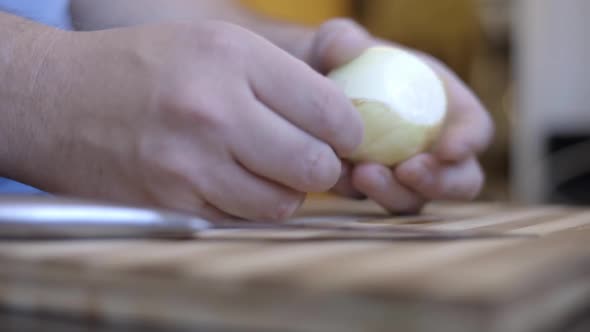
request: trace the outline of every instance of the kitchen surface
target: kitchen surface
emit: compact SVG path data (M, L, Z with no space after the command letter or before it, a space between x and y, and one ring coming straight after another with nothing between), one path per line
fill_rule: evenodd
M0 243L0 263L7 268L0 272L0 302L9 309L0 320L9 331L46 331L49 327L64 328L68 331L125 331L145 328L149 331L384 331L398 330L427 332L432 331L584 331L590 328L587 318L590 293L590 210L561 206L527 207L494 203L438 203L430 205L420 216L392 217L374 204L329 198L310 200L297 216L283 226L248 225L195 230L192 237L175 240L162 234L153 239L137 235L130 239L79 238L73 235L66 240L22 239Z
M369 199L348 199L329 193L311 193L293 218L277 223L264 220L216 222L176 211L46 195L0 195L0 331L55 331L78 332L162 331L375 332L590 332L590 112L587 99L590 85L589 2L585 0L336 0L304 1L242 0L254 13L313 27L333 17L350 17L379 37L430 53L451 68L477 95L495 123L495 135L489 148L479 156L487 179L480 194L472 201L434 200L418 213L392 214Z

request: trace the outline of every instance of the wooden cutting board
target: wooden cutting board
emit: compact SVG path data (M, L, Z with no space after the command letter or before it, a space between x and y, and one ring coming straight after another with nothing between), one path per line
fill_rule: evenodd
M468 332L589 331L590 325L583 325L590 311L590 209L553 206L524 207L482 203L464 204L442 203L431 204L421 216L390 217L372 203L329 199L308 201L298 218L305 222L328 225L344 222L368 229L390 225L422 230L495 234L491 237L454 239L363 239L362 232L348 239L319 240L331 230L210 230L199 239L179 241L116 240L0 242L0 305L5 310L0 321L18 325L12 313L32 317L49 314L81 325L107 323L117 326L143 325L161 327L162 331L187 330L243 331L344 332L353 331Z

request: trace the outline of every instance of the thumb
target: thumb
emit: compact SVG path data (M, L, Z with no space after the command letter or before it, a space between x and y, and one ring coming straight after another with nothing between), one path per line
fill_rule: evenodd
M311 49L311 66L318 71L325 74L331 70L352 60L358 56L367 48L378 44L362 26L350 19L335 19L326 22L320 26L316 32Z

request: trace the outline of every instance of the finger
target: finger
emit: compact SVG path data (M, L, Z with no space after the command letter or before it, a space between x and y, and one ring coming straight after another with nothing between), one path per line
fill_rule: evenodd
M197 215L205 219L205 220L213 222L226 220L233 219L231 215L224 212L208 203L209 202L204 202L198 205L196 215Z
M193 204L191 209L187 211L185 207L185 212L190 212L196 215L205 219L205 220L213 222L226 220L235 219L235 217L219 209L205 201L199 201ZM167 207L172 207L177 203L172 203Z
M377 45L378 41L371 37L363 27L351 20L342 18L328 21L319 27L316 33L316 37L314 43L311 47L311 52L312 56L309 60L312 66L322 73L325 73L352 60L361 54L366 48Z
M350 155L362 141L363 135L363 125L359 114L341 89L337 87L335 83L315 71L303 62L295 58L278 48L274 47L261 54L256 60L259 65L250 67L249 77L251 86L256 98L279 115L311 135L327 143L342 157Z
M169 195L161 200L162 204L161 205L167 208L196 215L201 217L209 221L218 221L230 219L233 217L229 214L224 212L200 198L194 198L200 195L193 193L185 195Z
M346 197L356 199L365 199L366 196L355 188L352 182L352 178L353 166L348 163L343 161L342 164L342 170L340 178L336 184L331 190L334 193Z
M329 190L337 182L341 172L341 162L334 152L328 145L296 127L257 101L253 101L238 117L241 128L251 128L250 130L236 129L236 133L230 142L231 152L235 159L251 172L259 176L301 192L320 192Z
M194 173L195 168L194 159L189 157L183 160L177 159L174 168L159 168L165 173L158 173L158 176L150 176L148 180L144 181L145 185L141 195L136 195L126 198L122 198L122 203L142 205L146 204L189 214L199 216L209 221L215 221L231 219L232 216L220 210L206 201L203 196L196 188L202 177ZM173 157L165 152L158 157L165 159Z
M489 114L476 96L459 77L452 72L445 66L441 62L430 56L419 52L415 52L433 68L445 83L448 100L448 112L447 125L443 131L433 151L440 160L452 162L463 160L474 154L480 153L489 145L494 133L493 123Z
M443 132L434 151L441 160L450 161L458 161L464 159L473 154L483 151L489 144L493 136L493 124L489 115L478 99L460 78L445 66L442 62L427 54L385 41L372 38L363 27L348 19L336 19L326 23L319 28L316 37L311 53L313 55L309 62L321 72L326 72L343 64L350 61L359 55L367 48L373 46L387 44L406 49L420 57L437 73L445 83L449 102L448 109L449 116L447 120L448 125Z
M236 163L229 161L215 167L215 171L211 173L199 183L199 190L209 203L225 213L238 217L251 220L266 221L282 220L292 215L302 203L305 197L303 193L297 192L260 178L244 169Z
M394 176L392 171L388 168L378 164L361 164L355 169L353 175L353 183L355 187L389 211L393 213L414 213L419 212L425 203L423 198L400 183Z
M395 173L402 184L429 199L450 200L467 200L474 199L480 192L484 182L484 175L479 164L475 158L470 158L464 161L456 163L440 163L434 156L427 154L420 154L401 164L396 168Z
M482 109L471 111L462 111L458 110L450 113L450 118L446 127L438 139L433 151L440 160L448 162L455 162L463 160L473 155L476 155L484 151L491 141L493 133L493 127L492 122L487 112Z
M150 187L155 188L155 190L146 190L141 198L133 197L122 199L120 202L135 205L142 205L146 204L180 212L195 215L203 218L209 221L217 221L231 219L232 216L218 209L202 199L200 194L195 192L193 186L187 186L186 182L182 183L175 183L166 176L166 181L160 183L156 178L154 183L147 185Z

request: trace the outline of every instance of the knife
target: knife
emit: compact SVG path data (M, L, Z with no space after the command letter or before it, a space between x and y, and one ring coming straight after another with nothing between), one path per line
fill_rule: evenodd
M47 239L94 239L98 238L165 239L239 240L241 235L233 233L226 237L218 232L209 237L211 231L223 229L236 231L245 230L261 230L260 236L251 233L243 237L244 240L265 240L265 231L304 230L330 231L311 234L305 237L294 237L285 232L283 237L274 235L271 240L301 240L305 241L330 240L431 240L466 239L498 237L523 237L518 235L490 233L429 230L399 225L364 225L358 222L345 221L341 224L332 220L329 224L303 222L297 219L280 223L259 221L258 222L231 220L212 222L196 216L166 210L123 205L55 196L0 196L0 240Z
M211 228L211 223L201 218L163 210L152 209L55 196L26 196L0 196L0 239L47 238L179 238L190 237L193 233Z

